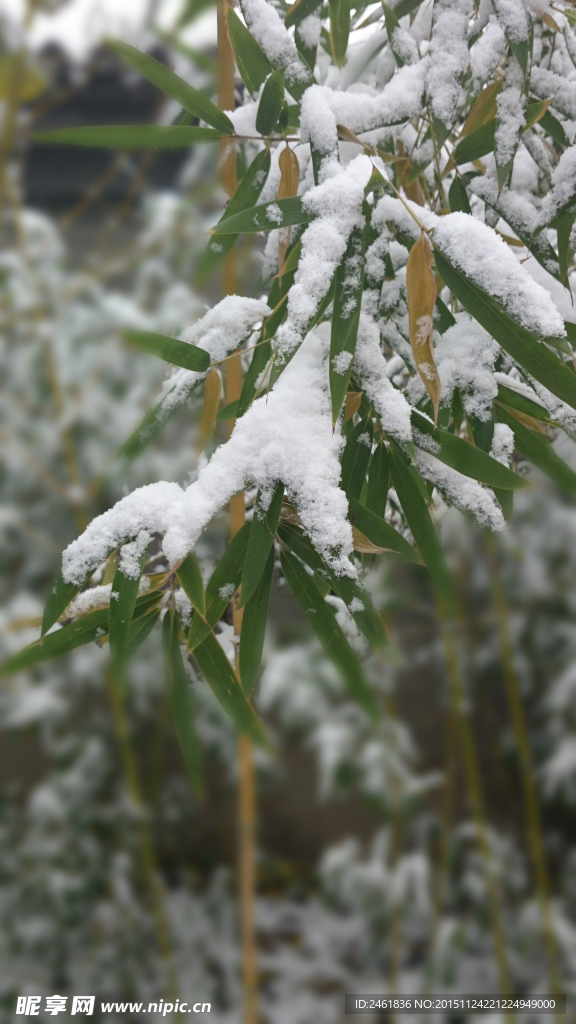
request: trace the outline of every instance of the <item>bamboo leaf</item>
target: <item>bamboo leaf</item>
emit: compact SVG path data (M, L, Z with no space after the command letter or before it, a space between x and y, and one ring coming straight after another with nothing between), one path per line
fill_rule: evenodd
M399 447L392 441L390 445L390 465L393 483L404 514L422 558L430 573L433 583L449 610L454 608L454 595L452 582L442 549L425 501Z
M118 149L158 149L187 148L201 142L216 142L224 137L223 133L210 128L173 125L166 126L150 125L114 125L70 128L39 132L32 134L32 141L62 145L83 146Z
M255 205L268 177L271 159L268 147L255 157L223 213L221 221ZM195 279L197 287L202 287L211 277L225 256L233 247L237 239L238 235L231 234L217 239L212 237L201 256Z
M205 638L220 619L225 609L233 597L241 583L243 565L249 536L250 524L246 523L234 537L228 546L222 558L216 567L206 589L206 607L205 620L195 613L193 617L189 632L187 649L192 652L200 642Z
M265 340L260 342L257 348L255 348L251 362L245 375L241 395L237 407L236 413L237 417L241 417L246 411L254 398L260 376L265 369L269 362L272 354L272 347L270 341Z
M256 130L262 135L267 136L271 134L278 122L284 101L284 68L279 68L268 77L263 87L258 106L256 118Z
M257 680L261 665L269 603L274 569L275 556L273 548L270 548L263 570L260 575L255 589L250 598L246 603L242 623L242 629L239 653L239 672L242 689L246 697L249 697Z
M232 8L228 8L227 24L230 41L234 52L236 63L242 79L252 96L256 95L263 83L273 70L272 66L257 42Z
M347 391L356 346L364 280L364 233L362 229L356 229L351 233L344 258L337 268L332 319L329 370L333 425L337 420Z
M345 423L349 421L357 413L360 408L363 392L349 392L346 394L345 413L345 418L344 416Z
M404 66L404 61L400 53L397 49L394 42L394 33L396 29L400 28L400 23L393 9L391 8L382 0L382 6L384 11L386 31L390 48L399 67Z
M288 10L285 17L285 26L288 28L297 25L311 14L322 5L323 0L297 0Z
M536 401L516 390L499 383L498 386L498 401L505 406L512 408L536 419L551 422L548 411Z
M108 632L108 623L109 609L105 608L90 613L77 621L70 623L62 628L47 634L40 640L36 641L8 659L0 668L0 675L7 676L31 667L42 662L64 656L76 648L106 636Z
M412 413L412 424L416 431L425 436L420 444L417 435L414 439L416 444L432 454L436 458L460 473L487 485L504 489L518 489L526 486L526 481L501 463L494 459L479 447L472 445L450 432L434 428L432 423L413 408Z
M368 478L368 484L365 507L381 518L384 517L386 506L389 482L389 458L387 449L383 443L379 443L372 455Z
M496 415L498 420L508 425L514 431L516 447L522 454L526 458L559 486L571 494L576 495L576 474L557 454L547 438L523 425L516 417L512 415L501 406L496 405Z
M470 214L471 210L465 185L461 177L456 176L449 190L449 204L451 212L461 211Z
M331 660L339 672L350 694L373 720L378 717L378 706L375 696L366 679L362 665L354 651L350 646L333 613L322 597L315 584L298 559L287 550L281 550L281 560L283 573L295 597Z
M46 602L43 615L42 626L42 635L44 635L57 621L84 584L65 583L61 570L53 584Z
M344 601L360 630L370 645L375 649L383 649L388 642L382 620L374 608L370 596L358 580L352 577L336 576L323 561L299 527L293 524L282 523L278 530L278 535L282 543L307 564L314 572L315 583L322 597L331 589Z
M457 145L454 152L454 159L457 164L472 162L493 151L495 144L496 118L493 118L469 134L461 141Z
M267 746L265 735L262 726L250 704L243 693L235 673L222 648L213 634L209 633L206 637L194 650L194 658L205 680L213 691L216 697L238 730L260 746Z
M491 83L479 93L471 108L459 135L460 140L468 136L490 121L495 119L497 111L497 98L502 88L503 79L499 78Z
M238 416L239 401L238 399L223 407L217 414L215 419L218 421L224 421L237 418Z
M282 200L296 196L298 191L300 171L298 160L294 151L286 144L279 157L279 167L281 174L278 190L278 199ZM289 226L279 233L279 275L280 281L285 269L286 255L290 244L291 234L291 229Z
M125 664L129 635L129 629L135 609L141 575L146 559L148 546L140 557L140 571L136 577L126 576L122 570L122 555L120 559L113 579L109 613L109 635L110 651L113 662L117 669L121 672Z
M417 242L413 245L409 255L406 270L406 282L408 305L410 342L417 370L424 384L433 405L435 424L437 421L441 389L440 380L434 359L433 342L433 318L437 292L436 283L431 268L431 252L427 237L422 232Z
M126 661L130 660L152 631L158 620L160 613L160 609L154 608L135 620L130 624L128 640L126 651Z
M350 0L329 0L330 22L330 37L332 56L335 65L340 68L346 65L349 34L351 25L350 10Z
M215 368L206 375L203 410L200 421L199 428L200 437L199 444L199 451L203 451L212 432L216 420L221 394L221 381L219 371Z
M283 200L277 200L273 202L255 206L219 222L212 230L212 234L217 235L248 233L273 230L277 228L309 223L314 217L303 208L301 197L294 197Z
M421 560L418 554L405 538L382 518L373 511L352 498L349 502L349 520L355 526L378 548L399 555L405 561L421 564Z
M373 426L372 421L362 420L354 426L348 438L342 457L341 487L346 493L348 497L359 498L364 485L370 459L373 434Z
M576 377L567 366L534 335L507 315L496 301L449 262L447 258L435 246L435 261L438 272L445 283L468 311L492 336L510 356L531 375L563 401L576 408Z
M200 566L196 553L191 551L177 569L177 576L181 585L192 604L201 617L205 617L206 611L206 598Z
M208 352L196 346L165 336L150 332L130 329L122 332L124 338L135 346L156 356L173 365L179 366L192 371L205 372L210 363L210 357Z
M239 607L245 606L255 592L257 588L270 551L273 547L274 538L279 522L284 492L284 485L279 481L276 485L267 508L263 507L261 493L258 492L249 534L243 566Z
M199 796L203 793L202 762L200 745L195 726L192 698L180 647L178 632L178 622L173 610L169 609L164 618L162 630L162 637L167 670L168 692L168 704L182 752L188 777L195 795Z
M119 40L110 40L109 45L137 71L166 95L180 103L183 108L218 131L227 134L234 134L234 127L229 118L202 93L188 84L167 67L154 58Z

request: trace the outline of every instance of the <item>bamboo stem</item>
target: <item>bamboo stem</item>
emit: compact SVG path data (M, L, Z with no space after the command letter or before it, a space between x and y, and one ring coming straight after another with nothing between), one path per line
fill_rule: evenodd
M487 540L489 570L502 658L503 672L522 778L529 844L542 920L543 934L549 973L551 992L559 993L562 989L558 947L554 930L549 895L549 881L544 850L542 828L538 795L534 775L528 729L518 679L514 665L513 645L509 627L508 607L501 577L497 567L497 550L491 538Z
M479 768L474 738L469 717L465 708L464 691L457 650L453 635L454 624L441 614L440 619L441 633L450 688L450 695L454 716L459 729L468 792L476 828L477 840L484 867L486 891L492 928L495 958L498 972L500 990L503 995L512 995L512 987L507 955L505 934L502 919L498 889L493 871L492 854L489 841Z
M255 933L255 902L256 862L255 845L256 811L255 780L252 745L246 737L240 736L238 744L239 792L239 864L240 914L244 1003L243 1012L244 1024L257 1024L258 1016L256 944ZM220 0L217 11L218 37L218 103L221 109L233 110L235 106L234 87L234 57L227 30L226 18L228 7L227 0ZM237 188L235 145L222 139L220 171L221 184L231 198ZM228 404L240 398L242 387L241 355L238 351L226 363L226 398ZM235 294L238 288L237 275L236 250L234 247L223 262L223 290L225 295ZM245 523L245 499L242 491L230 500L230 525L232 538ZM242 621L242 610L238 609L236 600L233 605L234 634L240 636ZM230 420L228 428L229 435L233 432L235 420Z
M121 693L112 669L107 670L107 684L114 725L120 749L128 791L131 799L137 811L137 831L143 867L146 879L150 892L160 954L163 962L168 993L173 1003L177 999L178 991L177 979L174 967L168 919L165 911L163 890L159 878L149 826L145 816L145 808L136 760L130 739L126 715Z

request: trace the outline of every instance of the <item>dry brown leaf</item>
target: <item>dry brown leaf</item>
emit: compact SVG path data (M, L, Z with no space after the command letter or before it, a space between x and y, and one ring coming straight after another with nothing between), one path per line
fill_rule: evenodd
M502 79L497 79L490 84L478 95L462 128L458 140L459 141L497 116L497 97L502 87Z
M525 128L531 127L539 122L547 111L549 107L552 102L552 98L537 104L532 105L540 108L537 111L527 122Z
M297 195L300 171L297 156L287 144L279 155L279 165L281 176L277 195L278 199L290 198ZM279 235L279 279L281 284L282 271L291 237L291 227L281 228Z
M357 145L361 146L368 155L377 155L377 151L371 146L363 141L348 128L345 126L338 124L337 127L338 136L341 140L357 144Z
M361 403L363 392L349 392L346 394L345 415L345 422L351 419L355 413L359 410Z
M218 370L214 368L206 375L203 410L200 422L200 431L199 452L203 450L212 432L218 411L221 394L221 379Z
M429 395L434 409L435 425L437 420L441 389L440 380L434 359L433 344L433 315L437 292L435 279L431 267L431 254L428 240L423 232L411 249L407 264L406 280L408 303L410 341L417 369Z
M281 513L280 517L282 521L288 522L294 525L301 526L301 521L294 505L285 498L284 497L282 504Z
M562 31L555 20L550 14L546 13L541 13L541 20L551 29L557 33L562 34Z
M528 428L545 436L548 437L547 431L539 421L529 415L517 410L507 407L509 413L517 419L521 423Z
M397 148L400 159L397 169L399 182L403 188L406 195L409 200L421 206L425 206L425 198L420 184L418 180L409 183L408 180L413 166L411 160L407 157L402 141L397 139Z
M361 553L370 554L378 554L392 549L390 549L379 547L375 545L356 527L352 524L353 544L354 550Z

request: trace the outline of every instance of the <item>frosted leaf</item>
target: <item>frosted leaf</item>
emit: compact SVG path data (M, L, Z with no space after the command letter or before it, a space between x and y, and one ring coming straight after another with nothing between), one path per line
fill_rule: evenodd
M372 172L372 164L367 156L359 155L345 168L338 167L335 175L309 191L303 198L303 206L317 218L306 228L303 235L298 280L289 291L287 319L278 332L278 349L281 356L287 356L299 345L310 321L328 291L337 267L344 256L351 231L363 225L362 205L364 200L364 190Z
M411 440L411 414L410 407L403 394L394 387L388 378L386 361L380 347L378 327L365 312L361 312L358 331L356 351L354 357L354 368L369 400L373 405L384 430L397 440L403 442Z
M545 197L542 204L541 222L545 224L549 223L563 207L576 197L576 144L564 151L559 160L557 165L552 173L552 187L550 191Z
M241 7L249 30L260 46L274 68L285 67L286 84L305 83L311 80L311 72L301 59L294 41L274 7L265 0L242 0Z
M448 127L454 123L462 93L460 82L469 65L470 57L467 43L469 22L472 15L473 7L471 0L435 0L432 37L430 44L430 60L426 83L434 116Z
M499 194L497 180L489 175L475 177L470 183L469 188L476 195L497 209L513 230L525 234L532 234L539 225L539 215L533 204L525 197L510 189L506 188Z
M493 0L494 8L499 21L507 36L514 43L520 43L528 40L529 22L528 16L521 0Z
M506 37L496 19L492 17L479 39L475 42L470 51L470 58L474 85L477 90L491 78L505 53L507 45Z
M90 587L76 595L72 602L67 607L61 617L63 619L80 617L96 609L104 607L109 604L112 597L112 583ZM150 579L146 576L141 576L138 591L138 597L147 592L150 588Z
M395 52L406 65L415 64L419 58L418 48L416 42L410 34L410 33L398 26L394 30L392 34L391 44Z
M119 567L124 576L131 579L138 579L141 574L140 564L142 556L147 549L152 539L152 534L145 530L142 530L134 541L125 545L120 552Z
M193 610L193 606L185 592L182 588L176 590L174 595L175 599L176 611L184 629L188 629L191 623Z
M576 119L576 83L568 80L546 69L539 67L533 67L531 72L530 87L532 92L541 99L551 99L553 106L567 117Z
M565 337L565 332L563 321L548 292L536 283L520 264L502 238L486 225L468 214L457 212L438 219L434 237L435 244L450 261L503 306L507 313L530 331L541 337Z
M428 453L416 448L416 462L421 475L432 483L460 511L471 514L480 525L488 528L497 533L505 532L506 524L501 510L489 491L478 483L440 462Z
M334 372L340 375L344 375L348 370L353 358L352 352L342 351L332 358L332 365Z
M281 225L283 221L283 214L280 208L277 203L272 203L266 207L266 216L271 220L279 225Z
M495 423L493 438L490 451L490 456L509 468L512 458L515 445L515 440L513 431L507 424L499 423Z
M357 597L354 597L352 601L349 606L349 610L353 613L363 611L365 607L361 600Z
M296 29L296 33L304 47L311 49L318 46L321 36L322 21L320 16L316 11L302 20L298 25Z
M302 100L302 108L300 121L302 141L309 141L323 156L334 156L337 150L337 124L344 125L357 135L368 132L386 125L402 122L421 112L427 62L426 58L416 64L398 69L391 80L380 93L372 95L365 92L337 91L324 86L314 85L307 89Z
M233 583L228 583L219 588L218 594L221 600L226 601L230 601L234 594L236 590L236 585Z
M516 59L511 54L508 59L505 77L502 89L497 98L497 112L498 122L495 137L495 149L497 162L500 167L507 165L513 158L526 122L525 114L526 98L524 91L524 78L522 70Z

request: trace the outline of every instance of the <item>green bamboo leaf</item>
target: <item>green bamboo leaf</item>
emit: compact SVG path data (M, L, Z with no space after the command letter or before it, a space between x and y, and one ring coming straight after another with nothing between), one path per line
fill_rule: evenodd
M415 436L415 443L431 453L434 457L460 473L487 485L504 489L518 489L526 486L526 481L501 463L494 459L479 447L473 445L451 433L440 429L435 429L433 423L416 410L412 410L412 426L432 442L427 448L424 438L421 445Z
M40 640L36 641L8 659L0 668L0 675L7 676L31 667L42 662L64 656L78 647L104 637L108 634L108 621L109 609L105 608L92 612L82 618L46 635Z
M486 155L494 150L495 142L496 119L494 118L484 124L479 128L467 135L462 141L458 143L454 151L454 159L457 164L472 162Z
M452 582L442 549L428 509L420 490L411 473L401 449L392 441L390 445L390 465L393 483L404 514L422 558L430 573L433 583L450 611L454 608L454 595Z
M225 135L211 128L172 125L168 126L148 125L112 125L61 129L40 132L32 134L32 141L62 145L83 146L118 149L137 149L144 148L158 149L187 148L199 142L217 142Z
M329 0L330 22L330 38L332 54L335 65L340 68L347 62L347 50L351 24L350 9L350 0Z
M226 208L220 220L223 220L255 205L269 174L271 158L269 148L259 153L251 164ZM211 238L201 257L196 274L196 286L201 287L208 281L224 257L233 247L237 239L238 235L231 234L217 239Z
M200 372L205 372L210 364L210 357L208 352L194 345L151 332L130 329L122 332L124 338L131 343L171 364L179 366L189 370Z
M238 399L223 407L217 414L216 419L218 421L224 421L237 418L238 414L239 401Z
M503 405L517 410L538 420L549 422L551 421L548 411L536 401L525 395L515 389L499 383L498 386L498 402Z
M261 665L266 626L274 568L275 556L273 548L271 548L253 594L246 603L242 623L238 666L242 689L245 695L249 697L257 680Z
M400 19L420 6L422 0L400 0L400 3L396 4L394 8L394 11L398 19Z
M166 95L180 103L183 108L215 129L225 134L234 134L234 126L228 117L203 94L183 80L168 68L152 57L119 40L110 40L109 45L137 71Z
M310 15L319 7L323 4L323 0L297 0L288 10L285 17L285 23L286 29L297 25Z
M234 52L236 63L242 79L252 96L255 96L268 76L273 70L272 66L257 42L232 8L229 8L227 15L227 24L230 41Z
M284 101L284 68L279 68L268 77L263 87L258 106L256 121L256 129L262 135L267 136L271 134L278 122Z
M43 615L42 626L42 636L54 625L81 588L82 584L65 583L61 570L53 584L46 602Z
M242 417L250 405L255 395L257 388L260 376L265 369L272 355L272 349L271 342L267 340L260 340L253 353L252 360L245 375L241 394L237 408L237 417Z
M194 649L194 658L204 679L211 688L223 708L239 731L260 746L268 746L262 726L251 705L246 698L232 667L214 634L209 633L206 638Z
M272 230L276 228L310 223L314 216L303 208L301 197L293 197L255 206L219 222L212 230L212 234L217 235L248 233Z
M570 239L573 226L576 219L576 212L572 209L564 208L557 218L557 230L558 252L560 275L560 279L566 284L568 280L568 270L574 255L574 251L570 243Z
M158 620L160 613L160 608L154 608L135 620L130 624L128 641L126 652L126 661L130 660L152 631Z
M382 6L384 11L386 30L388 41L398 67L404 66L404 60L396 48L394 42L394 33L396 29L400 28L400 24L395 11L391 8L382 0Z
M348 438L342 457L341 487L346 493L348 497L359 498L363 488L370 458L373 435L373 421L362 420L354 426Z
M451 212L461 211L470 214L471 210L467 192L464 182L460 176L456 176L449 190L449 204Z
M241 583L243 565L250 532L250 524L246 523L230 542L222 558L216 567L206 589L206 607L205 620L195 613L193 617L189 632L187 649L192 652L200 642L205 638L220 619L224 611Z
M576 495L576 474L558 455L547 438L523 425L512 415L501 406L496 405L496 414L498 421L505 423L514 431L516 448L532 463L559 486L563 488L570 494Z
M168 704L182 752L188 777L195 795L199 796L203 794L202 762L200 745L195 726L192 698L180 647L178 632L178 622L173 610L169 609L164 618L162 630L163 647L166 661L168 688Z
M112 660L118 670L122 670L125 664L129 635L129 629L135 610L141 574L146 560L148 547L140 556L140 573L135 577L127 577L122 570L122 555L113 579L109 613L109 641Z
M435 302L434 316L433 314L434 328L438 333L443 334L452 326L456 323L455 319L446 305L438 295Z
M372 455L368 478L368 485L365 504L366 508L381 518L385 515L386 506L389 483L389 458L387 450L383 443L379 443Z
M419 555L404 537L381 517L355 499L350 499L348 520L355 526L375 545L400 556L403 560L422 565Z
M190 552L177 569L177 576L181 585L196 611L203 617L206 615L206 599L200 565L197 556L194 552Z
M563 401L576 408L576 377L567 366L534 335L507 315L496 301L449 262L435 245L435 260L437 269L443 281L468 311L492 336L513 359L525 368L527 372Z
M246 605L256 591L270 551L273 547L275 533L279 522L284 492L284 486L282 482L277 482L267 509L262 507L262 495L258 492L251 524L242 573L241 591L239 607Z
M374 649L383 649L388 641L382 620L374 608L369 594L358 580L352 577L336 576L323 561L299 527L293 524L284 523L279 527L278 534L283 544L309 566L314 572L314 582L322 598L332 589L347 606L362 634Z
M281 560L283 573L298 603L314 629L327 654L339 672L350 694L374 721L378 716L378 705L374 694L365 676L361 662L349 644L332 611L323 599L312 578L307 573L299 560L287 550L281 550Z
M191 385L190 390L178 388L176 383L164 394L159 402L149 410L137 428L124 443L117 453L117 457L130 462L134 461L159 434L165 426L177 413L186 402L192 393L204 379L203 375Z
M563 148L566 148L571 144L566 134L562 124L548 109L540 119L539 123L546 133Z
M329 369L333 424L335 424L340 412L349 383L353 358L356 347L364 278L364 229L355 229L350 236L345 256L337 268L332 321Z
M525 77L527 74L530 49L528 40L517 42L507 37L510 48L514 56L520 65L520 66Z

